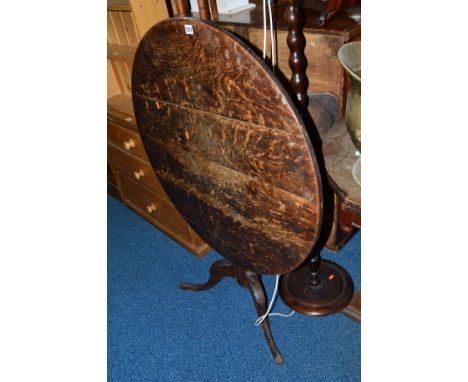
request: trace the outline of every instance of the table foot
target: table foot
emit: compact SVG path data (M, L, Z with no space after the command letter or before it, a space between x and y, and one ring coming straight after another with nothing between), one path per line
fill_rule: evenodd
M264 289L258 276L251 272L246 272L248 280L248 287L251 293L256 309L258 317L263 316L267 312L267 308L266 295ZM266 317L261 324L265 338L266 338L268 345L276 363L279 365L283 363L283 358L273 338L270 326L268 317Z
M180 289L192 291L200 291L209 289L213 287L219 283L223 279L227 277L235 278L235 268L232 263L227 260L223 259L224 260L219 260L213 263L210 268L210 278L206 283L202 284L197 284L187 283L183 282L179 285Z
M235 278L240 285L249 289L256 308L257 313L259 317L265 315L267 308L266 295L259 275L249 271L245 271L235 266L227 260L219 260L212 264L210 268L210 276L208 281L203 284L194 284L182 282L180 285L180 289L191 291L200 291L209 289L213 287L223 279L227 277ZM268 317L261 323L263 332L270 350L273 356L275 363L279 365L283 363L283 358L277 347L272 334Z

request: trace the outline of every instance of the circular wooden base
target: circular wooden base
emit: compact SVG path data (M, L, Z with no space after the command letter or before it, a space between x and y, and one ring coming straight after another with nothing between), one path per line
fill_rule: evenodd
M320 273L321 282L316 286L309 284L310 276L309 264L308 263L294 271L287 274L283 275L281 279L280 294L283 300L291 309L305 315L318 316L333 314L345 308L348 304L353 296L354 286L352 279L346 270L339 265L333 262L321 260Z

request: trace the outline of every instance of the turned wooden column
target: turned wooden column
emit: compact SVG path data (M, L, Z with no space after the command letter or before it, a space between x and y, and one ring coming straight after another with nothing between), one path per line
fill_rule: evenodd
M197 0L198 2L199 14L201 19L204 20L210 20L210 11L207 0Z
M308 79L306 74L307 64L307 60L304 51L306 40L302 28L303 24L302 11L297 4L297 0L288 0L285 2L286 6L285 17L288 24L288 31L287 44L290 50L289 65L292 71L292 75L290 81L293 90L299 102L307 109L309 99L307 95L308 83Z
M175 0L176 9L177 9L178 16L188 16L189 14L189 10L187 2L187 0Z
M216 19L220 16L219 15L217 7L217 3L216 0L210 0L210 6L211 14L214 19Z

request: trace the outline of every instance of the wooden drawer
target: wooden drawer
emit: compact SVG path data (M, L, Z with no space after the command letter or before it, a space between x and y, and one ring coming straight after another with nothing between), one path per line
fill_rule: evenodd
M164 198L170 200L166 194L153 170L152 166L147 162L120 150L111 145L108 145L108 154L114 169L126 175L134 180L138 183L140 183L146 186Z
M110 111L108 110L107 120L112 123L115 124L137 131L139 131L138 130L134 116L130 116L119 112L114 110Z
M112 122L117 125L125 127L138 131L136 123L135 118L133 107L132 98L130 94L118 94L108 99L107 104L107 115L108 121ZM114 46L119 48L122 46Z
M125 128L120 127L108 121L108 139L111 143L124 151L128 152L137 156L145 160L147 160L146 152L145 151L142 142L138 133L129 130Z
M167 201L140 184L123 174L119 174L122 184L124 193L128 203L145 215L150 217L177 235L182 236L182 240L185 241L192 242L190 231L188 224L171 203Z

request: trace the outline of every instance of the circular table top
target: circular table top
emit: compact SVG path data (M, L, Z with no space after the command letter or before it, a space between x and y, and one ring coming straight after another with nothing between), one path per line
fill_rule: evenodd
M296 268L306 259L316 242L321 228L323 202L320 176L313 149L305 128L290 98L268 67L238 38L209 22L191 18L171 18L156 25L144 36L137 50L133 64L132 93L136 119L147 155L163 187L178 210L191 226L212 248L241 268L257 273L284 274Z

